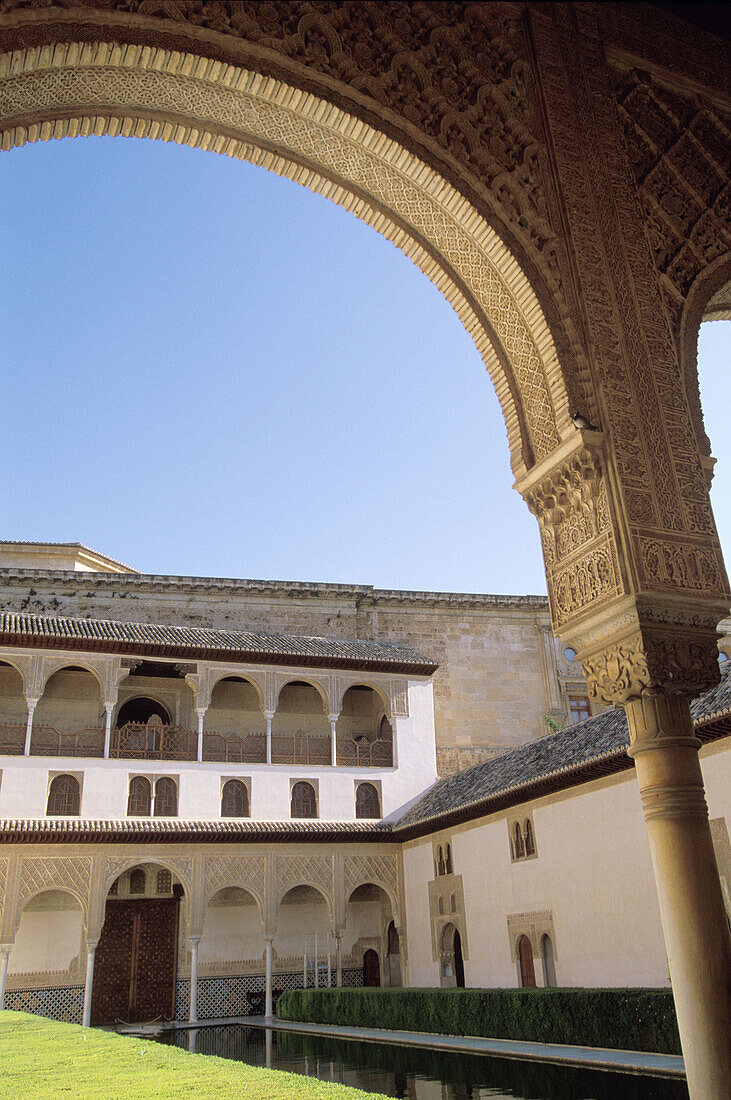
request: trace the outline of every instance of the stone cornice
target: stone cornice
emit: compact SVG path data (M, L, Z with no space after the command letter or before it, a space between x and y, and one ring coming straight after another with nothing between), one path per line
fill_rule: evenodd
M326 597L351 599L360 605L393 604L403 603L440 606L449 605L479 609L514 608L548 612L548 599L541 595L514 595L381 589L368 585L271 580L144 574L105 574L43 569L21 569L12 567L0 569L0 584L6 587L15 584L32 587L34 583L52 584L56 587L65 587L72 583L75 587L113 592L122 589L133 589L139 591L163 590L171 594L180 589L203 591L239 591L243 594L277 595L307 599Z

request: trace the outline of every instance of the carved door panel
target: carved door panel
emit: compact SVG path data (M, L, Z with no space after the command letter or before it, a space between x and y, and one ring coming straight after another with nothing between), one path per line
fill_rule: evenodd
M139 903L139 914L137 923L132 986L130 997L130 1021L151 1020L161 1016L171 1017L174 1013L176 962L178 901L174 898L149 900Z
M178 902L176 898L108 901L106 908L105 921L97 949L94 972L91 1021L93 1025L112 1023L118 1019L135 1022L173 1015L174 1007L177 953Z
M134 921L137 902L120 901L107 903L104 923L96 952L92 996L91 1025L112 1023L117 1019L126 1019L128 1015L130 984L132 970Z

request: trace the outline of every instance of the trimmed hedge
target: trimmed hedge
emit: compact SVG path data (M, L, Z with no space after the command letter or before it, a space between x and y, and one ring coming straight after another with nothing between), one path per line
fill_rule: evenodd
M452 1035L466 1035L675 1054L680 1054L680 1043L671 991L656 989L576 989L554 988L526 989L353 989L327 989L287 990L278 998L277 1013L281 1019Z

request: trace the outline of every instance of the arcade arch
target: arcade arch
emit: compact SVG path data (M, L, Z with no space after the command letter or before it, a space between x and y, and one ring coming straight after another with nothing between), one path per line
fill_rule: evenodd
M95 1025L109 1024L119 1020L134 1022L175 1015L177 966L185 920L181 920L181 900L184 896L184 887L177 875L162 863L143 860L130 866L116 876L110 884L104 903L104 917L97 943L90 941L91 977L87 966L87 992L84 1009L85 1020Z
M4 149L31 141L94 132L163 138L248 158L322 192L374 225L413 258L451 300L488 364L505 415L514 472L542 530L554 625L577 650L596 700L626 706L638 780L653 806L647 817L690 1086L695 1095L728 1094L729 1067L719 1068L729 1024L722 960L729 960L728 938L687 700L717 677L714 625L726 614L728 588L690 424L667 335L656 271L642 241L641 215L614 110L591 111L587 95L610 96L612 77L600 48L601 15L595 32L544 5L528 5L533 54L544 82L523 78L522 108L541 117L551 132L552 169L563 193L540 202L556 202L563 213L552 213L572 257L558 267L572 285L554 293L550 314L568 324L563 295L580 298L573 313L596 362L579 404L569 406L583 388L561 361L532 284L494 229L465 196L486 194L475 133L442 117L438 142L429 135L423 112L393 118L383 85L361 70L322 78L299 20L298 64L274 48L275 61L307 87L327 90L328 99L218 59L233 56L265 64L243 27L189 26L183 13L166 20L113 11L91 15L88 35L112 41L73 43L51 27L75 16L55 12L45 22L10 6L6 21L11 30L29 19L41 44L0 60L0 119ZM497 194L535 231L539 223L512 177L496 184L484 206L493 213ZM440 174L385 133L409 133L437 161L451 167ZM538 141L525 149L526 186L536 185L528 166L549 151ZM169 36L176 33L199 49L198 56L171 50ZM438 63L430 60L416 84L442 83ZM581 89L563 60L582 50ZM478 20L469 31L489 41L488 25ZM397 95L403 74L394 58L391 75ZM350 103L359 116L345 114L335 101ZM573 427L570 412L578 411L585 426ZM454 43L442 33L438 55ZM254 43L265 32L254 25Z
M57 979L77 980L81 977L84 945L85 910L79 899L71 891L55 888L36 892L29 897L22 908L13 945L10 952L8 970L9 975L43 973L46 983L50 973Z
M224 976L228 973L261 972L264 944L259 903L252 893L238 886L228 886L217 891L208 901L205 911L198 958L199 966L199 977L214 976ZM235 1015L241 1014L241 1007L234 1005L230 1014Z

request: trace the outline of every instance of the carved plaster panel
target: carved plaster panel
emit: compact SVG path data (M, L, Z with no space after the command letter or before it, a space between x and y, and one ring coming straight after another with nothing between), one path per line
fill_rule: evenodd
M619 113L636 184L645 217L645 225L666 303L676 334L679 330L684 302L697 275L716 259L731 251L731 176L728 153L731 142L731 113L699 93L694 95L687 89L664 87L659 78L643 71L615 69L615 87Z
M207 858L205 865L204 893L206 899L210 899L215 892L230 886L239 887L250 892L263 908L264 901L266 857L258 856L237 857L217 856Z
M321 890L332 907L334 892L334 856L318 856L300 855L298 856L276 856L277 885L277 900L279 901L289 889L299 885L311 885Z
M352 893L358 886L369 883L385 887L398 905L399 896L399 883L398 860L397 855L345 855L344 860L344 873L345 901L349 898Z
M66 890L74 895L81 904L85 915L88 911L92 864L92 858L83 856L41 857L22 857L20 875L20 886L18 895L17 914L19 918L25 903L30 897L45 890L55 889Z

